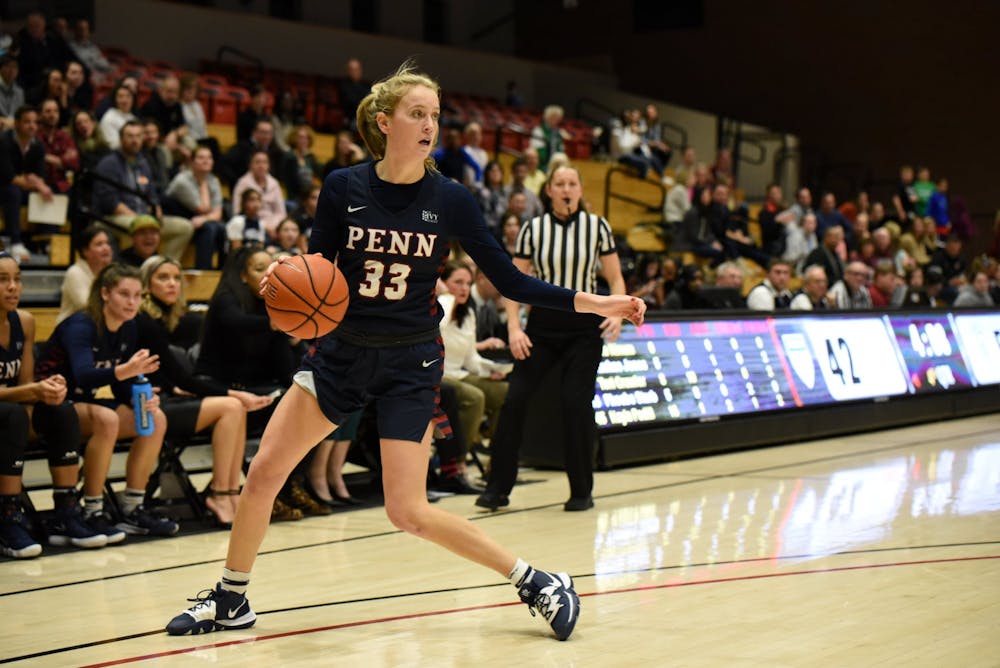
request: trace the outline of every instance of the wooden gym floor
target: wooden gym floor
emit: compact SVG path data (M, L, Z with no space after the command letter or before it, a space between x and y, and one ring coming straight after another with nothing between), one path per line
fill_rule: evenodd
M516 600L515 590L492 573L394 530L378 507L272 526L256 566L249 596L260 618L254 629L192 637L169 638L160 629L194 594L217 580L228 534L215 532L0 563L0 663L46 666L148 664L152 665L391 666L1000 666L1000 413L986 416L597 474L595 510L572 515L561 511L567 487L562 473L525 471L521 477L538 483L516 487L509 512L476 513L470 497L443 498L439 505L469 518L539 567L569 570L582 597L582 615L574 637L562 644Z

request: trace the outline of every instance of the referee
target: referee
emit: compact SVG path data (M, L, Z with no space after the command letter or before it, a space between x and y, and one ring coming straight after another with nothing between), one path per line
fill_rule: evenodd
M519 303L507 300L507 314L510 349L516 361L491 447L491 470L486 491L476 499L476 505L493 510L509 505L509 495L517 478L518 450L529 399L550 368L559 368L565 439L565 464L570 486L570 497L563 507L567 511L582 511L593 507L593 445L596 429L592 405L597 369L601 358L603 340L614 341L621 332L621 319L602 319L595 315L563 312L536 307L531 310L525 331L520 328ZM594 292L598 268L610 286L612 294L625 294L626 289L610 226L606 220L581 208L582 188L579 172L571 166L557 167L544 187L551 201L550 211L525 223L519 234L513 262L520 270L564 288Z

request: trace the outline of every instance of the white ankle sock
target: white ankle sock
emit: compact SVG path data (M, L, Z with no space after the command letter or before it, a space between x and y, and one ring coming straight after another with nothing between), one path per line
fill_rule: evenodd
M103 511L103 496L84 496L84 510L85 516L90 516L99 513Z
M122 501L122 508L125 514L129 514L139 506L142 505L145 495L145 490L126 488Z
M224 567L222 577L220 583L222 589L240 594L245 594L250 580L250 573L237 571Z
M508 580L516 587L520 587L528 573L530 566L522 559L518 558L514 567L508 576Z

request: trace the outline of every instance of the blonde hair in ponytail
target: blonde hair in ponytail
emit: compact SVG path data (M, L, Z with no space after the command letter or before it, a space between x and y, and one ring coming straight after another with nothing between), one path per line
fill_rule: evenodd
M380 111L390 117L401 99L415 86L424 86L434 91L440 99L440 85L426 74L418 72L413 59L408 59L398 68L394 74L373 85L371 91L359 104L356 117L358 131L374 160L380 160L385 157L386 137L379 127L377 121L377 115ZM434 160L429 157L425 161L425 165L429 171L437 171Z

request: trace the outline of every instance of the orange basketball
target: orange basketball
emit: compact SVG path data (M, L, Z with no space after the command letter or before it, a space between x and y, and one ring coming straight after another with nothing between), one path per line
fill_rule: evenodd
M264 297L268 313L272 322L277 328L291 336L304 339L312 339L324 336L340 324L349 303L346 280L335 265L321 256L312 254L289 257L277 265L268 281Z

